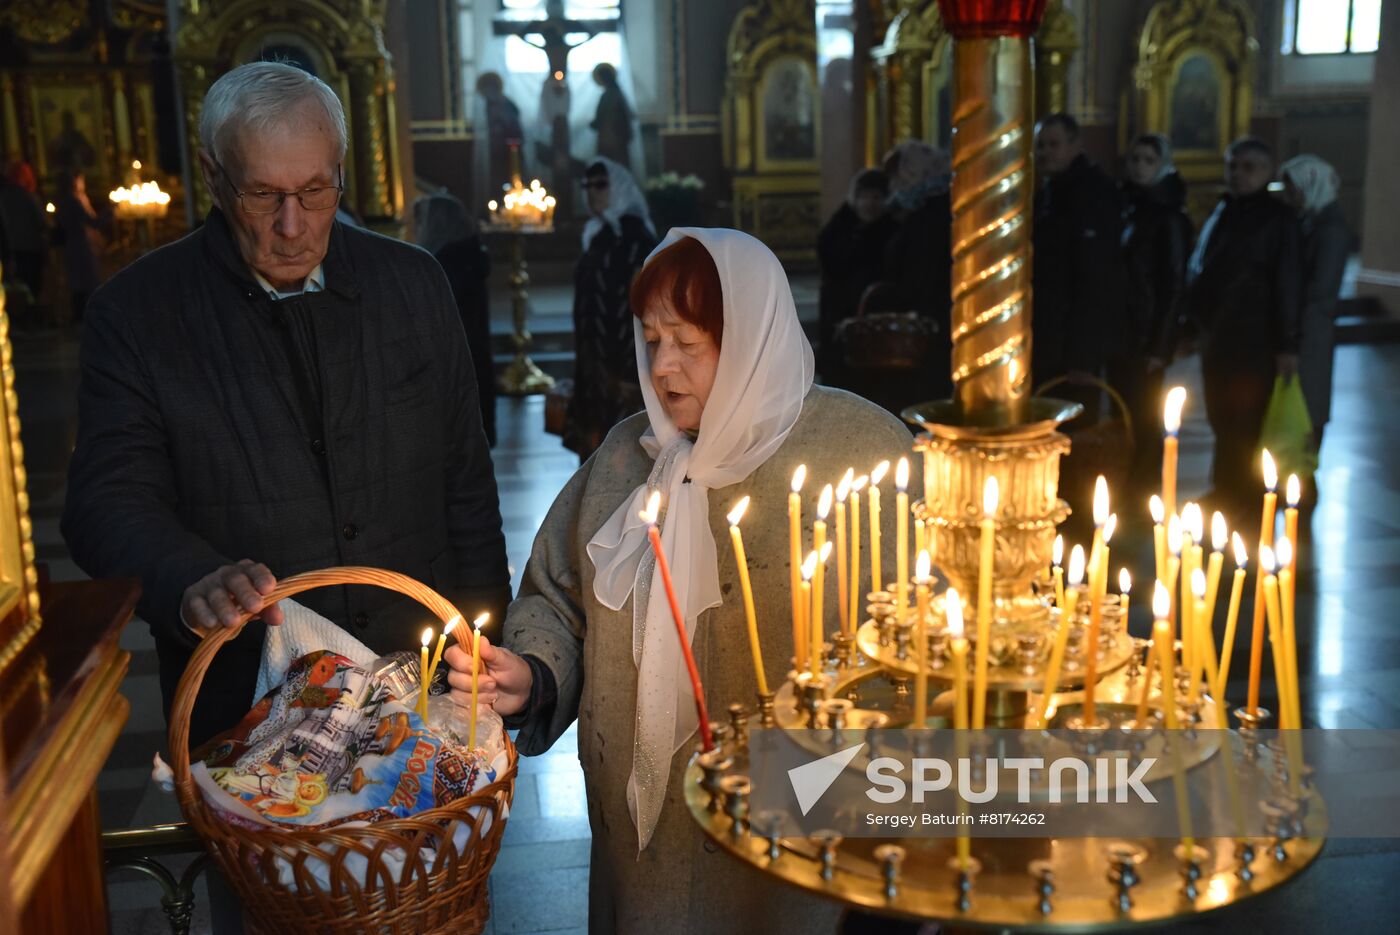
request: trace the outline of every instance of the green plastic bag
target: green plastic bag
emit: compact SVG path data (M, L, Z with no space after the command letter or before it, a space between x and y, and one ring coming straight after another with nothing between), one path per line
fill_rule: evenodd
M1315 472L1318 464L1317 454L1312 448L1312 424L1300 381L1296 376L1288 377L1278 376L1275 381L1273 390L1263 421L1260 446L1268 449L1277 463L1280 478L1295 473L1305 480Z

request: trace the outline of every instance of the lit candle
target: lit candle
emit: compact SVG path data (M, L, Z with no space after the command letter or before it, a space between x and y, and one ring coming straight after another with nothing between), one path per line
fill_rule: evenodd
M1251 635L1247 708L1252 713L1257 713L1263 651L1265 616L1265 601L1263 593L1263 575L1256 576L1253 615L1253 629ZM1266 490L1264 497L1259 540L1261 559L1264 546L1273 546L1277 497L1276 490L1278 478L1276 464L1266 448L1262 454L1262 464Z
M807 642L810 648L809 661L809 671L814 676L820 673L821 666L820 654L822 648L820 642L815 636L815 628L812 622L812 580L815 574L819 557L817 551L811 551L801 566L801 579L800 587L803 629L807 634Z
M896 532L897 543L896 562L896 590L897 620L903 620L906 615L908 603L908 530L909 500L907 490L909 475L909 460L902 456L897 463L895 475L897 494L896 507L897 511Z
M916 667L914 710L914 724L918 727L925 727L927 722L926 702L927 698L927 659L931 561L927 551L922 551L916 559L916 618L914 622L913 633L915 641L915 657Z
M850 499L851 507L851 557L849 573L849 613L852 627L857 629L861 620L860 611L863 606L860 599L863 593L861 585L861 539L860 492L866 485L869 479L867 475L861 475L852 482Z
M967 680L967 668L968 642L964 634L964 623L962 602L956 589L949 588L945 596L945 613L950 643L951 661L954 677L954 729L965 732L969 726ZM957 846L957 855L961 866L965 867L970 856L970 838L961 824Z
M1177 613L1176 587L1181 565L1181 556L1183 541L1182 529L1179 518L1174 514L1169 518L1167 541L1169 556L1167 562L1167 576L1164 582L1168 590L1172 603L1168 618L1175 631Z
M1128 568L1121 566L1118 579L1120 595L1121 618L1123 622L1124 629L1126 633L1128 622L1132 578Z
M1279 726L1284 729L1291 727L1291 706L1288 699L1287 667L1282 650L1281 614L1278 585L1276 574L1278 566L1275 552L1271 546L1260 546L1259 557L1267 625L1272 652L1277 691L1279 699Z
M806 464L798 466L792 477L788 503L790 579L792 607L792 621L794 636L794 654L798 667L806 654L806 637L802 622L800 578L800 569L802 561L801 506L800 492L805 482Z
M489 614L482 614L473 620L473 628L471 652L472 660L471 685L471 696L469 722L469 739L468 750L473 752L476 748L476 742L478 718L479 663L481 632L482 628L489 619Z
M1064 572L1062 565L1063 555L1063 535L1056 534L1052 549L1052 573L1054 584L1056 606L1060 609L1062 617L1067 611L1065 605Z
M932 545L927 536L926 524L924 520L916 517L915 522L915 540L914 550L916 555L920 552L929 550L931 557L933 552Z
M1067 644L1067 639L1078 597L1078 589L1083 582L1086 567L1085 554L1081 545L1075 545L1071 551L1068 572L1070 586L1066 600L1062 600L1060 618L1046 672L1042 694L1040 728L1046 728L1051 714L1051 700L1058 688L1059 677Z
M429 648L432 638L432 628L425 628L421 637L420 664L420 692L417 706L420 717L426 724L427 716L427 703L429 684Z
M1301 485L1297 474L1289 474L1285 486L1285 535L1292 546L1290 560L1284 563L1290 573L1288 589L1296 589L1297 575L1297 563L1299 550L1298 527L1299 512L1298 507L1301 496ZM1293 601L1296 597L1296 591L1289 591L1288 600ZM1284 578L1280 575L1281 585Z
M1091 553L1089 586L1090 590L1090 621L1085 640L1085 678L1082 707L1082 721L1085 726L1092 727L1097 725L1096 708L1097 667L1100 626L1101 628L1103 582L1107 575L1107 551L1105 529L1108 522L1108 492L1105 478L1101 475L1097 478L1093 507L1095 527L1094 546Z
M1283 537L1277 544L1276 552L1279 568L1277 575L1281 601L1282 644L1281 653L1284 660L1290 710L1291 728L1301 729L1299 687L1296 652L1296 628L1294 590L1295 581L1291 565L1295 552L1291 538Z
M870 474L869 487L870 560L871 564L871 591L882 591L885 585L882 574L881 549L882 544L880 508L880 495L879 484L888 471L890 463L886 460L880 462Z
M1196 638L1195 603L1191 590L1194 571L1200 567L1203 555L1200 543L1204 535L1202 511L1197 503L1191 502L1183 507L1181 517L1183 533L1182 562L1180 572L1182 662L1188 672L1194 671L1196 664Z
M985 727L985 717L989 651L991 638L993 568L995 553L995 516L999 499L998 479L993 475L986 478L983 495L983 519L981 523L977 617L977 642L975 652L975 678L972 719L973 728L980 730Z
M768 691L758 631L750 576L739 524L750 503L750 497L745 495L727 515L732 544L739 575L749 637L751 651L759 694L767 696Z
M1193 690L1202 673L1215 702L1216 722L1219 729L1225 730L1229 728L1228 711L1224 701L1223 687L1220 682L1211 619L1205 607L1207 584L1205 573L1198 568L1193 574L1193 588L1197 604L1197 642L1196 646L1198 663L1197 669L1192 678Z
M1154 573L1156 580L1166 581L1166 536L1165 515L1163 503L1159 496L1154 495L1149 498L1149 510L1154 524L1153 529L1154 555Z
M1175 654L1173 650L1172 627L1167 615L1170 611L1171 601L1170 592L1160 581L1155 584L1153 606L1155 620L1153 633L1160 679L1160 701L1167 728L1175 730L1178 726L1174 693L1174 671Z
M1088 576L1091 600L1097 584L1102 562L1103 530L1109 515L1109 499L1106 479L1100 474L1096 479L1093 500L1093 519L1095 530L1089 555Z
M707 752L714 748L702 686L691 648L682 613L674 589L668 565L656 523L659 513L661 495L659 491L653 491L648 499L646 508L640 515L648 528L648 533L678 636L679 641L690 679L697 711L699 731L703 750Z
M1205 667L1204 662L1205 650L1200 644L1200 629L1203 623L1206 585L1205 573L1200 569L1192 569L1189 587L1193 608L1191 619L1193 656L1185 664L1188 674L1187 701L1195 704L1199 699L1199 683L1200 673Z
M838 588L838 616L841 633L845 636L850 636L854 628L848 601L848 561L846 515L846 500L849 495L854 476L853 470L848 468L838 484L835 494L836 499L835 508L836 546Z
M1161 580L1154 582L1152 605L1154 622L1151 641L1143 674L1143 682L1135 715L1136 727L1143 728L1148 726L1147 709L1153 675L1154 662L1163 652L1170 659L1172 636L1171 624L1169 619L1171 604L1170 593ZM1161 690L1164 696L1169 689L1170 676L1165 676ZM1163 673L1169 673L1171 669L1170 661L1164 667L1160 667ZM1164 703L1164 718L1166 715L1166 708Z
M828 484L823 487L819 498L817 514L813 532L813 546L819 557L812 582L812 614L810 625L813 642L811 656L814 676L820 671L821 652L824 645L824 599L825 577L824 567L825 561L824 551L829 552L826 536L827 530L826 518L829 514L833 501L833 487Z
M1227 621L1222 642L1219 683L1220 700L1222 704L1227 687L1234 646L1238 616L1242 598L1243 587L1247 572L1247 554L1243 538L1237 532L1232 535L1233 548L1236 562L1227 612Z
M1177 386L1169 390L1166 396L1163 415L1165 432L1162 469L1162 496L1166 516L1176 513L1176 497L1178 450L1178 434L1181 423L1181 414L1186 398L1185 387Z
M1213 625L1217 603L1220 580L1223 567L1224 549L1229 541L1229 531L1224 515L1217 511L1212 516L1211 540L1212 552L1208 566L1206 604L1206 613L1209 624L1208 632L1213 635Z
M430 685L441 660L448 636L463 619L459 616L454 616L445 626L439 637L428 667L427 681Z

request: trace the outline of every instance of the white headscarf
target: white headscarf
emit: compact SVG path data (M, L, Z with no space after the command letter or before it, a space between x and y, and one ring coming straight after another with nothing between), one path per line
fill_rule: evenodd
M638 216L654 238L655 230L649 216L648 206L644 194L629 170L613 160L599 156L588 165L602 164L608 176L610 196L608 208L600 215L591 215L583 228L582 242L585 252L595 236L605 225L613 230L614 234L621 235L620 221L624 215Z
M1305 154L1291 158L1281 166L1280 174L1291 181L1303 196L1302 214L1314 213L1337 200L1340 184L1339 176L1331 165L1315 155Z
M701 242L718 268L723 296L723 332L716 376L694 440L671 421L654 391L641 322L633 324L639 376L651 426L639 442L656 463L647 482L635 488L588 544L587 551L596 568L594 594L602 604L616 611L634 594L633 658L638 670L636 732L627 799L638 833L639 852L648 845L663 805L672 756L699 726L691 686L644 524L639 517L651 489L660 489L663 499L661 538L691 643L702 611L721 604L716 544L709 523L708 491L743 481L778 450L797 421L814 376L814 355L799 323L786 274L770 249L748 234L728 229L674 228L647 260L687 235Z

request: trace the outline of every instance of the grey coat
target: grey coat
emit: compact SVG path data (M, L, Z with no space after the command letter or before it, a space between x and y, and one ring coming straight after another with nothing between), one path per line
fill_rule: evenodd
M138 610L156 635L166 709L196 639L178 618L183 590L216 567L246 558L264 562L278 577L338 565L369 565L399 571L433 586L471 615L485 608L501 619L510 591L495 479L478 407L473 366L447 279L431 256L417 247L335 223L323 266L326 290L270 302L241 261L225 218L215 209L202 228L130 265L91 297L82 343L79 421L62 529L77 564L94 577L139 576L145 589ZM380 652L415 648L426 611L388 591L358 586L308 592L300 599ZM264 630L254 623L216 657L195 710L192 743L235 724L250 706Z
M1354 239L1339 204L1333 201L1318 211L1309 213L1302 218L1303 290L1301 306L1302 337L1300 347L1299 374L1314 429L1321 429L1330 418L1335 337L1335 312L1342 279Z
M702 834L686 808L681 778L692 750L688 744L673 757L664 805L651 843L641 854L624 792L632 764L638 676L632 653L633 600L611 611L593 595L594 567L585 550L587 543L637 485L645 482L654 463L637 443L648 423L644 413L622 421L558 496L537 536L518 598L506 618L506 643L514 652L535 657L549 670L557 686L557 702L529 719L516 740L523 754L543 753L576 719L594 845L590 884L590 931L615 935L634 933L832 933L840 916L836 906L778 885L724 853ZM717 546L722 605L702 613L692 645L712 717L735 701L753 706L756 688L739 585L725 514L745 494L754 498L742 530L750 566L765 672L774 689L789 671L793 654L786 509L789 481L797 463L808 465L803 522L809 531L819 486L836 480L849 465L866 472L880 460L910 454L912 440L907 428L875 405L843 391L812 387L794 429L777 452L742 482L709 492L710 525ZM892 484L884 481L884 567L892 579L895 560ZM827 577L827 632L837 627L835 573ZM869 590L869 557L863 560L862 594ZM916 461L910 490L922 490Z

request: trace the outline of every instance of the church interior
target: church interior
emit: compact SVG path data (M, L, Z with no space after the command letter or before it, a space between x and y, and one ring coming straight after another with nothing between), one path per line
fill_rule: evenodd
M1087 543L1094 474L1109 472L1128 506L1113 551L1132 558L1140 587L1119 597L1124 639L1145 652L1152 636L1153 522L1142 506L1158 487L1164 388L1186 387L1179 431L1168 431L1175 489L1249 531L1258 514L1258 414L1241 443L1253 474L1247 500L1231 500L1220 466L1239 415L1225 401L1246 394L1220 367L1264 358L1264 397L1322 353L1324 409L1299 443L1303 490L1290 533L1296 550L1294 728L1400 730L1400 649L1391 602L1400 592L1400 427L1386 415L1400 397L1400 126L1384 116L1400 94L1400 3L1370 0L428 0L0 0L0 339L8 417L2 462L0 673L0 932L244 932L237 904L175 797L152 778L152 757L170 758L158 641L136 611L139 580L80 568L65 523L71 460L80 441L80 391L103 366L92 297L124 270L196 234L223 205L200 130L206 96L223 74L248 62L285 62L323 81L343 105L345 140L335 224L423 247L443 264L461 310L482 401L512 594L519 594L554 500L623 418L658 403L605 372L607 333L587 316L622 311L624 371L634 356L628 291L643 261L672 228L732 228L756 238L778 258L821 385L845 389L923 430L908 409L967 390L964 303L975 301L971 242L1020 236L1026 288L986 315L1028 304L1022 387L1053 383L1090 411L1069 423L1059 492L1074 508L1062 531ZM464 930L506 935L606 931L588 909L598 846L576 724L542 755L521 756L507 822L481 892L490 914ZM1400 838L1333 837L1269 892L1144 919L1119 916L1123 930L1166 919L1171 931L1396 931ZM1212 263L1259 264L1264 234L1228 226L1242 160L1265 159L1260 185L1275 208L1296 193L1303 220L1277 278L1295 277L1300 295L1276 302L1323 309L1325 339L1302 318L1302 346L1261 358L1252 334L1223 352L1189 306ZM965 213L983 154L966 141L978 124L971 49L984 42L949 15L954 8L1034 12L1023 46L1025 123L989 146L1018 146L1026 161L987 182L1023 192L1022 213L977 228ZM1126 262L1133 206L1170 174L1179 288L1160 347L1105 351L1140 282ZM1314 288L1308 193L1318 177L1337 238L1334 271ZM955 919L873 911L841 931L962 931ZM1217 689L1242 705L1250 678L1247 594L1230 675ZM1091 177L1103 223L1052 198L1074 171ZM253 192L234 188L245 211L251 196L308 205L316 190ZM1113 920L1057 927L1055 915L1026 924L1038 931L1119 930ZM1133 158L1150 149L1158 163L1149 185L1135 180ZM1073 321L1086 302L1118 303L1095 324ZM1288 713L1288 692L1265 680L1265 705ZM1223 300L1275 314L1269 302L1239 291ZM1224 236L1258 237L1221 261ZM1072 154L1057 168L1055 139Z

